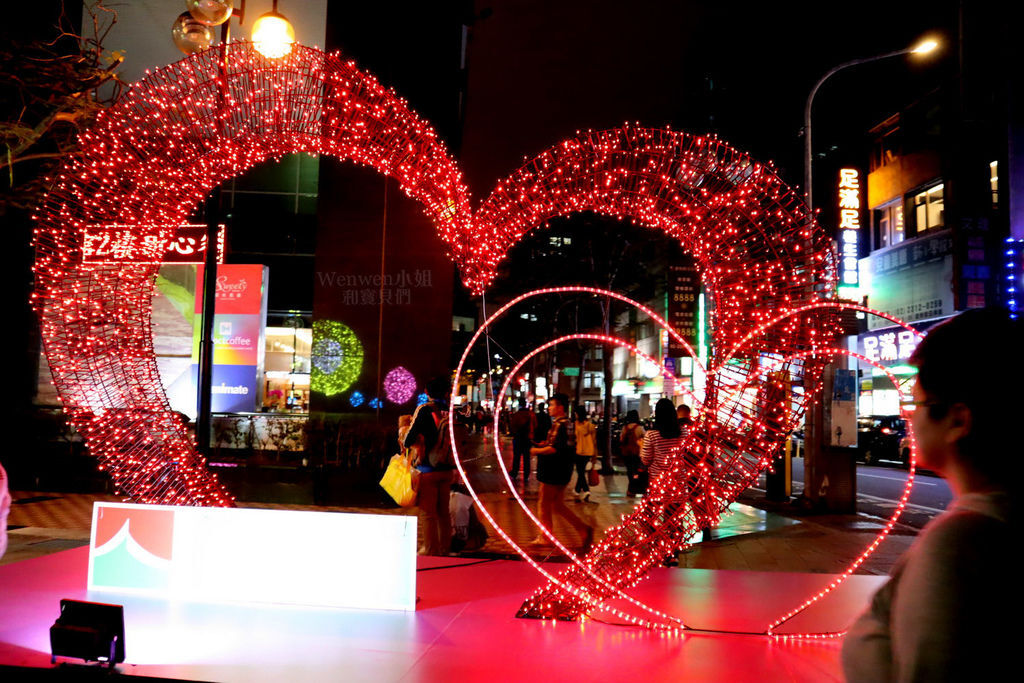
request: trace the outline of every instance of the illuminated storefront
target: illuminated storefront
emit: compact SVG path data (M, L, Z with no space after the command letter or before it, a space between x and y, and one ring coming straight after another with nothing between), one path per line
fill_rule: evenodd
M953 291L953 255L951 231L946 230L901 242L874 252L860 262L861 285L871 307L905 320L922 332L955 313ZM881 364L900 378L910 379L915 371L906 364L917 344L916 337L910 332L875 316L868 316L866 330L857 337L857 351L866 357ZM858 412L862 415L894 415L899 413L899 395L897 389L882 370L862 361L859 366L861 380Z
M857 352L882 366L896 377L901 386L916 376L916 369L907 364L920 340L916 335L902 327L896 326L876 329L859 335L857 339ZM900 392L883 370L871 364L862 362L859 367L860 373L860 390L858 415L896 415L900 413ZM912 323L912 327L923 333L948 318L942 318Z
M262 408L264 412L308 412L310 381L312 337L312 329L307 327L267 327L266 334L264 377L264 394Z

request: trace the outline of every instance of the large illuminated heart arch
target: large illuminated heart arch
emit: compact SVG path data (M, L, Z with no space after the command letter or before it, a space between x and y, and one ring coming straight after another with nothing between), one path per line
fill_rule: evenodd
M206 469L180 421L172 414L160 381L153 351L150 322L154 278L166 240L214 187L263 161L296 152L328 155L366 165L396 179L407 194L422 203L455 261L473 260L468 196L457 167L428 124L415 115L395 93L338 56L298 45L288 57L274 61L263 57L248 43L234 43L227 49L208 50L151 73L101 116L95 126L81 136L81 153L63 165L37 216L34 306L40 316L44 345L55 383L69 417L120 490L140 502L191 505L231 505L231 497ZM135 228L133 245L134 262L92 263L85 258L91 235L112 224Z
M523 612L533 616L573 616L638 580L660 551L682 542L678 536L696 521L712 519L770 460L816 390L823 357L812 352L829 347L836 333L836 310L812 305L826 300L836 274L829 244L800 200L771 169L718 141L669 130L632 127L580 134L548 150L501 183L474 215L459 168L432 131L397 95L347 60L302 46L281 60L267 60L244 42L192 56L148 75L81 137L82 152L63 165L37 214L34 305L40 317L47 358L69 417L120 490L139 502L196 505L232 505L230 496L209 472L166 400L154 358L150 321L154 278L165 243L211 189L260 162L294 152L325 154L367 165L397 180L406 194L422 203L468 287L478 294L487 289L508 249L549 219L588 210L669 234L694 256L710 299L712 348L703 420L688 442L686 475L662 490L669 497L684 492L680 504L665 504L659 514L640 516L612 531L602 548L615 554L594 554L580 579L568 577L585 595L548 586L527 602ZM94 264L86 258L89 235L109 225L130 226L137 259Z

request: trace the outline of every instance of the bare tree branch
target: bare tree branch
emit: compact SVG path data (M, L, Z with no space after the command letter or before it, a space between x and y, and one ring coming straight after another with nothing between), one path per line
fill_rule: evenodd
M123 55L104 49L103 44L117 20L116 12L99 0L86 3L88 31L80 35L70 28L72 24L62 7L52 39L0 46L0 170L6 169L6 187L0 195L0 215L12 207L26 208L34 205L45 185L42 180L53 171L62 158L76 150L79 132L89 127L98 113L117 100L125 84L118 78L117 70L123 61Z

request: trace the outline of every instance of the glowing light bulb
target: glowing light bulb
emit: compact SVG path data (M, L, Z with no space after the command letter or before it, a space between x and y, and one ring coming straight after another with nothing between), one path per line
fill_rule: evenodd
M267 58L276 59L286 56L291 52L295 39L294 29L288 20L282 15L275 11L271 11L259 17L254 24L252 31L252 38L256 50Z

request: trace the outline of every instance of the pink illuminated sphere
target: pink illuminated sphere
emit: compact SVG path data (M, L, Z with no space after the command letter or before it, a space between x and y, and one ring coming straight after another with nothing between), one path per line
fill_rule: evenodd
M414 396L416 389L416 381L412 373L402 366L398 366L387 373L384 380L384 390L387 398L391 403L402 404L407 403Z

